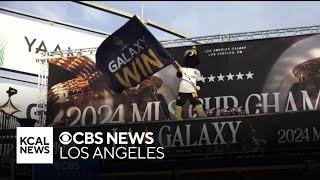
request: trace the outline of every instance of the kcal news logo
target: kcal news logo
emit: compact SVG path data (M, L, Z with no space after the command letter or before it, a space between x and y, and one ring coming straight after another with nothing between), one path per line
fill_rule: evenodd
M17 164L52 164L53 162L53 128L51 127L17 127L16 132L17 133L16 137L17 137L16 141L17 145L16 154Z

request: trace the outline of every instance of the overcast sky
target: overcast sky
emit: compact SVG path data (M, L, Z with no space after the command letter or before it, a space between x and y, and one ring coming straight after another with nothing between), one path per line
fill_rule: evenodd
M143 3L144 7L144 17L158 23L162 24L193 37L230 33L243 32L305 26L320 25L320 2L306 2L302 1L294 2L274 2L270 1L266 2L240 2L231 1L227 2L211 1L213 2L203 1L186 2L176 1L171 2L169 1L155 2L148 1ZM37 1L31 2L19 2L1 1L0 6L14 9L75 24L92 28L111 33L116 30L125 23L127 19L103 12L72 2L65 1L61 2L50 1L46 2ZM99 1L99 3L124 11L141 16L141 1L131 2L133 1L112 1L105 2ZM149 28L154 35L160 40L176 39L176 37L152 28Z

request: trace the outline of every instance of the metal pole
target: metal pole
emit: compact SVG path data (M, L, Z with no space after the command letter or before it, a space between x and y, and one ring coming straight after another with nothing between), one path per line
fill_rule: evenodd
M94 33L105 36L109 36L111 33L104 32L92 29L78 25L75 25L73 24L60 21L58 21L51 19L28 13L19 11L17 10L9 9L11 8L0 7L0 10L8 13L12 13L18 15L43 21L50 23L52 23L68 27L80 30L85 31L92 33Z
M95 3L97 2L87 1L74 1L72 2L76 3L92 8L103 11L109 13L125 18L129 19L135 15L133 14L121 11L117 9L111 8L101 4ZM142 22L145 22L145 24L153 27L160 30L178 37L181 38L189 38L188 36L182 33L178 32L163 25L153 22L148 19L146 19ZM141 19L140 16L139 18Z
M143 1L141 1L141 16L143 20L144 18L143 5Z

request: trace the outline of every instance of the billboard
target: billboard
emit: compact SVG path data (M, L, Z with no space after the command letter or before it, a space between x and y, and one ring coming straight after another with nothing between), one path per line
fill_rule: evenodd
M166 119L170 119L170 113L166 103L175 98L176 93L173 89L177 87L170 87L167 83L172 81L164 81L163 77L167 75L174 77L176 71L174 66L170 65L160 71L142 82L136 87L126 89L120 94L109 89L101 71L96 68L94 55L88 56L79 56L58 58L50 59L49 64L47 110L47 125L59 125L66 126L98 124L120 122L143 121Z
M3 68L26 72L35 74L39 74L40 65L36 62L36 58L42 58L41 52L45 52L58 51L72 49L76 49L93 47L97 47L106 38L99 35L95 35L70 29L62 26L52 25L54 24L40 22L24 18L22 18L5 14L0 14L0 19L4 26L0 29L1 49L2 53L1 66Z
M318 109L319 93L319 78L320 35L316 34L255 40L197 45L201 61L199 69L202 74L202 80L204 84L201 90L200 95L205 109L214 111L211 116L230 115L236 114L236 110L240 108L240 114L256 114L314 110ZM176 69L171 65L163 69L150 78L144 81L138 86L117 94L107 87L101 72L95 66L95 59L93 54L92 56L81 56L53 58L49 64L47 125L65 126L86 125L125 122L154 121L166 119L174 119L174 106L180 80L176 76ZM168 49L174 58L182 64L181 60L184 52L189 47L177 47ZM190 118L195 117L192 106L187 103L184 107L184 118Z
M254 40L233 42L218 43L198 46L202 62L199 67L203 77L204 86L202 89L201 94L204 99L204 104L206 108L224 108L242 106L246 114L283 112L300 111L319 109L318 105L319 97L319 64L320 60L319 41L320 35L306 35L275 38ZM185 47L168 49L176 59L180 59Z
M12 104L19 110L12 115L19 118L36 118L34 106L38 103L39 92L37 84L38 82L38 74L40 71L40 64L36 62L36 59L42 57L41 53L44 52L83 48L92 47L97 47L105 38L100 35L89 33L68 28L41 21L37 21L33 19L0 13L0 20L3 25L0 30L0 107L4 106L8 99L8 95L6 92L10 87L17 90L17 93L11 97Z

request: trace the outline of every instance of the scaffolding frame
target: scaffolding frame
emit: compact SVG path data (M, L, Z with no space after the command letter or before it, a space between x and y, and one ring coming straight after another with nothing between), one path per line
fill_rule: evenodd
M49 67L48 58L48 54L46 53L42 53L43 58L41 59L36 59L36 62L41 64L40 67L38 77L38 87L39 93L37 107L36 113L37 111L38 120L35 124L35 127L44 127L46 124L46 118L47 106L47 102L48 82Z
M316 34L320 33L320 25L317 25L313 26L298 27L292 28L284 28L280 29L268 30L249 32L235 33L229 34L225 34L206 36L178 39L161 41L162 45L167 48L172 47L187 46L194 45L193 42L199 42L202 44L208 44L215 43L228 42L241 41L252 40L265 39L274 38L285 37L301 35L307 35Z

